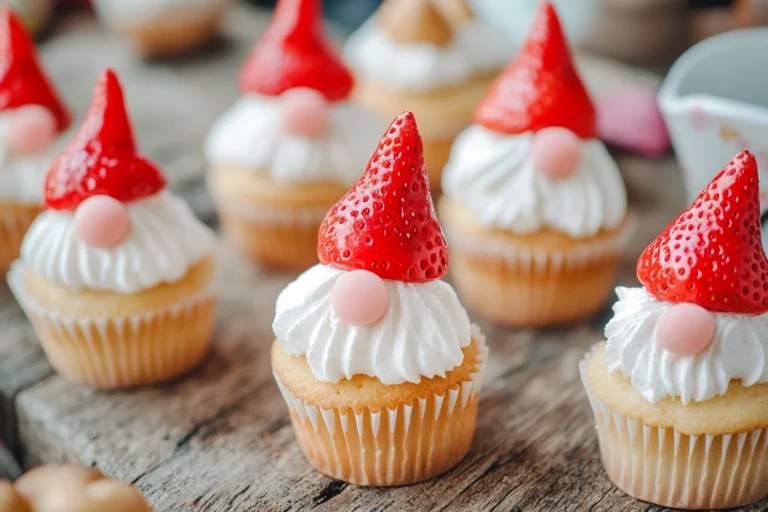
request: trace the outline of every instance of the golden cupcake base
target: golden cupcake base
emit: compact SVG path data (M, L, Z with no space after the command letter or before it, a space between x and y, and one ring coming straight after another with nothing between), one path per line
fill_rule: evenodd
M275 182L265 173L232 166L220 166L211 170L209 183L225 234L230 243L256 263L269 267L290 270L303 270L317 263L317 239L319 227L328 211L347 191L347 187L331 182L283 185Z
M9 283L31 322L51 365L63 376L98 389L125 388L160 382L181 376L199 364L210 348L215 318L216 300L211 287L214 271L214 259L207 259L193 267L185 278L176 283L159 285L151 289L130 295L88 290L76 292L53 285L20 263L15 264L9 274Z
M451 269L457 291L466 306L489 319L499 323L515 326L541 326L571 322L587 317L601 309L610 300L616 275L630 228L630 221L616 229L583 239L574 239L566 235L545 231L528 235L518 235L481 226L470 209L452 198L443 197L439 204L439 212L451 249Z
M288 355L276 340L272 349L273 372L289 410L296 437L307 458L315 469L334 478L364 486L391 486L411 484L429 479L448 471L460 462L468 452L473 437L483 370L487 356L487 349L481 335L476 334L471 345L464 349L464 363L442 378L423 379L419 384L407 383L388 387L372 377L360 376L334 384L319 382L313 376L305 358Z
M596 421L601 456L607 475L617 487L635 498L662 506L694 510L731 508L756 503L768 494L768 437L768 383L744 388L738 381L732 382L726 394L704 402L683 404L677 399L667 398L655 404L646 401L627 380L619 375L610 375L605 361L605 344L600 342L580 364L580 372Z
M220 32L224 10L222 9L216 12L193 18L186 19L181 22L177 19L170 17L137 27L121 25L119 21L115 23L115 29L124 37L133 43L142 55L149 58L169 57L192 51L203 47L215 38Z

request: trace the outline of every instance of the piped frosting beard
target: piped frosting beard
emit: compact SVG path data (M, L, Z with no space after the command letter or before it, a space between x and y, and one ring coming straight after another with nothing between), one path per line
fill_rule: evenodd
M330 303L333 286L346 271L323 265L316 265L297 278L278 297L273 329L278 339L288 353L299 356L305 354L310 368L317 379L326 382L336 382L358 375L367 375L378 378L384 384L392 385L407 382L418 383L423 378L442 376L462 364L463 358L462 349L472 343L469 318L450 285L440 280L423 283L405 283L393 280L385 280L389 298L389 307L381 319L370 325L360 326L350 325L339 318Z
M161 191L155 195L126 204L130 225L127 236L117 246L107 249L92 247L77 237L74 211L48 209L38 216L24 239L21 251L21 260L34 271L55 285L74 290L87 289L109 291L122 294L136 293L164 283L172 283L182 279L193 265L212 254L215 241L212 231L197 219L187 204L167 191Z
M725 393L731 381L739 378L745 387L768 381L768 313L756 316L714 312L716 327L714 340L705 350L695 355L678 356L660 347L657 336L660 318L673 304L656 299L643 288L628 288L618 287L617 292L619 300L613 307L615 315L606 327L605 333L607 338L606 360L610 373L617 373L630 380L637 391L647 400L654 403L669 397L679 397L684 404L693 401L704 401Z
M209 162L214 165L232 165L256 172L264 172L277 182L286 184L331 181L350 186L356 182L370 157L370 148L376 145L384 129L382 122L371 113L349 101L331 102L328 125L324 136L314 139L289 133L284 127L281 112L281 98L250 93L242 96L215 124L205 144L204 151Z
M602 142L596 139L581 140L581 158L577 169L568 178L553 180L536 168L532 156L533 132L506 136L478 125L473 125L457 138L443 176L443 187L447 195L459 199L470 207L484 226L523 235L547 229L577 238L593 236L604 230L615 229L621 225L627 214L626 192L619 169Z
M31 205L42 204L43 183L49 166L55 157L64 147L64 141L69 137L60 135L44 150L36 154L15 156L9 154L7 140L8 133L11 128L11 112L0 112L0 201L5 201Z

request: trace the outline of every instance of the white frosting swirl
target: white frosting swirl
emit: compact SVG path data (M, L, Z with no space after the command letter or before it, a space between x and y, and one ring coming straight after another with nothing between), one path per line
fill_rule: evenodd
M54 284L74 290L86 289L110 291L123 294L131 294L154 287L162 283L173 283L183 278L194 264L212 254L214 242L213 232L196 218L187 204L167 191L162 191L154 196L126 204L131 226L127 235L119 245L110 249L93 248L80 241L74 233L74 212L47 210L37 217L24 239L21 250L21 260L39 274Z
M42 195L44 180L50 165L55 157L64 147L68 136L59 136L48 148L34 155L16 156L9 155L6 142L0 142L0 201L11 202L29 205L38 205L42 203ZM5 141L10 127L10 116L5 113L0 115L0 141Z
M260 172L268 172L271 178L282 183L302 182L335 181L351 186L359 180L382 134L386 128L381 120L363 108L350 102L331 102L329 124L326 135L319 139L312 139L289 134L283 129L279 98L250 94L242 97L215 123L205 143L204 151L209 163L237 165Z
M350 37L344 48L346 58L357 72L368 80L407 90L427 91L468 81L473 75L499 70L507 63L512 54L511 45L505 43L503 35L477 20L471 20L458 27L454 38L447 46L439 46L429 42L422 42L415 44L405 44L394 41L374 18L367 22Z
M617 228L625 218L627 210L626 192L619 169L602 142L598 140L582 141L580 166L567 178L554 181L536 169L531 154L533 134L506 135L495 132L478 125L473 125L465 130L454 143L450 159L443 173L443 187L446 194L459 199L471 207L483 225L523 234L549 229L576 238L593 236L603 229Z
M731 380L740 379L745 387L768 381L768 314L755 316L721 313L714 313L716 324L716 332L714 340L708 348L696 355L681 357L659 347L657 340L658 321L662 313L671 307L671 303L658 301L643 288L628 288L620 287L616 290L619 300L613 307L615 315L605 328L607 340L606 360L610 373L621 372L622 376L629 379L638 392L649 401L654 403L666 397L678 397L685 404L692 400L697 402L704 401L725 393Z
M214 15L233 0L93 0L93 6L100 18L111 24L133 27L137 27L162 21L169 24L175 23L179 24L202 17Z
M373 376L388 385L410 382L417 383L424 377L442 376L463 363L462 349L471 343L469 318L450 285L442 281L433 281L425 283L407 283L385 280L389 293L389 306L384 316L374 324L367 326L354 326L342 322L332 309L331 292L335 283L345 271L328 266L316 265L302 274L285 288L278 298L273 328L277 338L288 353L298 356L304 355L316 379L326 382L334 382L357 375Z

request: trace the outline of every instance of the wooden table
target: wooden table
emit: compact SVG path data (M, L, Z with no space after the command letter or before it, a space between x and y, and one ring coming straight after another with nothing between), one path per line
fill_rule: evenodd
M223 243L220 248L224 282L214 350L200 370L177 382L130 392L98 393L54 375L19 307L7 291L0 291L0 435L28 465L69 459L96 466L113 476L137 484L158 511L343 510L496 510L520 512L582 510L610 512L663 509L628 498L607 480L599 460L594 422L577 374L577 363L590 346L601 339L610 308L579 325L535 331L505 329L476 319L488 336L491 354L481 397L476 437L469 455L454 471L420 485L390 489L362 488L327 478L311 469L295 441L287 411L271 375L268 350L273 339L271 324L277 294L294 276L264 272L252 267ZM108 39L92 21L79 15L68 20L44 52L57 80L67 86L66 96L80 113L87 105L94 80L103 65L113 65L123 77L144 152L164 165L204 219L210 216L210 204L198 183L204 165L198 148L210 123L237 95L233 78L254 37L263 27L264 17L239 8L230 18L231 41L203 57L176 63L143 64L125 47ZM634 264L639 253L685 204L678 168L671 159L655 162L619 155L639 225L621 271L620 284L635 284ZM768 501L742 510L755 511L768 509ZM72 53L84 56L72 62Z

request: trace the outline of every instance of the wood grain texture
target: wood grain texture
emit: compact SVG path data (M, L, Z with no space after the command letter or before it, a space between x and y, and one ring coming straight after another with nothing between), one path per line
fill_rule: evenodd
M577 363L592 344L600 340L610 307L579 325L535 331L506 329L479 321L488 337L491 353L481 398L476 436L469 455L454 471L420 485L388 489L362 488L329 479L311 469L296 444L285 405L272 378L268 350L273 339L271 325L276 295L295 276L268 273L255 269L223 243L219 250L223 270L221 303L214 350L199 370L176 382L129 392L97 393L53 374L18 306L4 289L0 294L0 434L24 455L25 465L72 459L99 467L108 474L138 485L158 511L238 511L339 510L576 511L617 512L665 510L631 499L611 485L601 468L593 419L577 374ZM235 35L229 45L198 60L141 65L123 45L111 41L90 22L78 18L69 22L82 25L82 31L66 31L44 51L61 83L72 84L67 95L78 108L84 108L100 66L115 65L126 78L129 100L145 151L168 169L186 162L199 173L203 168L198 148L209 122L236 97L232 77L264 20L250 11L236 10L230 20L229 31ZM679 170L671 158L656 163L621 155L618 160L626 177L637 227L618 282L635 285L634 264L640 252L685 204ZM161 114L172 97L145 99L158 80L184 90L170 107L179 114L173 121ZM60 61L69 52L92 47L95 40L104 42L104 55L65 67ZM197 210L205 216L205 195L192 184L187 191L201 199ZM768 508L768 501L741 510L755 512Z

